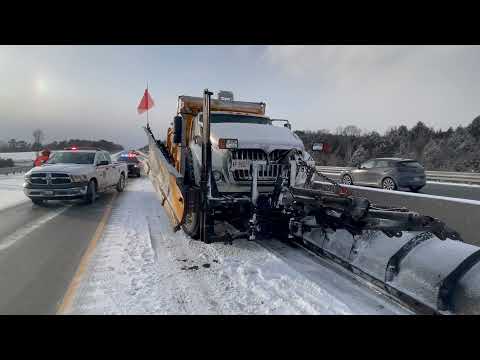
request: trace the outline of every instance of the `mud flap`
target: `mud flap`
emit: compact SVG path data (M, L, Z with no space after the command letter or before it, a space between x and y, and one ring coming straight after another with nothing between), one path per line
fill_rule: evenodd
M181 188L183 185L183 176L170 164L161 151L151 133L145 128L146 133L149 141L149 177L158 195L175 231L177 231L183 223L185 214L185 203Z

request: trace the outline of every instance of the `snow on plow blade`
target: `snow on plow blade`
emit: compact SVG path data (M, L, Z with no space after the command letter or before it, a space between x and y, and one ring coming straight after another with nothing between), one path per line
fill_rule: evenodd
M442 241L429 232L404 232L400 238L390 238L379 231L366 231L361 235L353 236L343 229L328 233L319 228L303 234L303 244L312 251L323 254L390 293L394 297L416 308L420 313L431 314L480 314L480 248L463 242L446 239Z
M170 220L176 230L182 224L184 216L184 200L181 188L183 181L183 177L169 162L161 151L150 131L146 128L144 128L149 141L149 176L156 192L160 195L162 203Z

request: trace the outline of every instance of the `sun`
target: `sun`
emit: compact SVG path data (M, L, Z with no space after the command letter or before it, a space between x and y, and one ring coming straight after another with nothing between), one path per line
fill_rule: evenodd
M44 78L38 77L35 81L35 89L38 94L44 94L47 92L48 88L47 89L47 84Z

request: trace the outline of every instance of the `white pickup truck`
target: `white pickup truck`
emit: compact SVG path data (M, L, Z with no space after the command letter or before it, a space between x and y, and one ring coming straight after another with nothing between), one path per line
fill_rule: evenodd
M93 203L99 193L114 187L119 193L124 190L128 173L127 164L123 163L112 162L109 152L100 149L82 148L73 147L62 151L55 151L47 162L41 166L35 167L25 174L24 193L34 203L39 205L48 200L64 200L83 199L88 203Z

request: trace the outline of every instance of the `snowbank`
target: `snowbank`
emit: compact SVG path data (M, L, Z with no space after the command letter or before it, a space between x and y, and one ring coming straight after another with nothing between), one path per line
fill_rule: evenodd
M83 277L70 309L66 309L64 313L75 314L302 314L405 313L405 310L366 294L364 290L336 272L324 268L296 249L287 250L271 249L257 243L239 240L230 245L220 243L206 244L186 238L181 230L174 234L148 179L142 178L131 181L127 190L117 198L108 224Z
M13 153L0 153L0 158L6 159L10 158L15 162L23 162L34 161L36 157L36 152L17 152Z
M23 188L24 176L23 174L7 175L0 175L0 210L2 210L19 204L30 200L23 194Z

